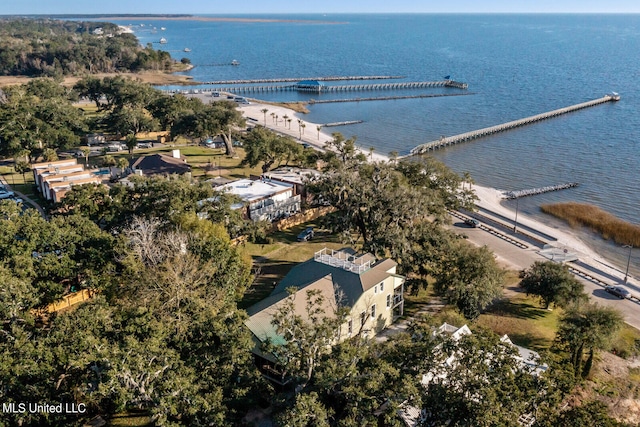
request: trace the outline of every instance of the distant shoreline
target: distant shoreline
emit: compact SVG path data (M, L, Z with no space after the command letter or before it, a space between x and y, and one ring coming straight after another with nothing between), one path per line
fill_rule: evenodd
M161 21L191 21L214 22L228 22L251 23L298 23L321 24L330 24L334 25L341 24L348 24L344 21L332 21L301 19L283 19L267 18L235 17L185 15L103 15L69 16L65 15L64 18L83 19L99 19L107 21L120 20L142 20L146 21L150 20Z

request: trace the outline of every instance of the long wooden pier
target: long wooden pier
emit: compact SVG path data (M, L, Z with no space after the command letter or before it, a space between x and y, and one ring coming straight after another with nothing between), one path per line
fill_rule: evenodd
M231 80L223 80L207 82L203 82L202 84L217 85L226 84L224 85L233 84L244 84L267 83L290 82L296 82L308 80L325 81L344 81L373 80L396 79L401 79L406 77L404 76L394 76L377 75L373 76L333 76L317 77L295 78L283 78L261 79ZM216 63L211 65L217 65Z
M419 145L411 150L411 154L419 154L438 149L443 148L447 146L469 141L486 136L505 131L544 120L555 117L575 111L609 102L620 101L620 96L614 93L594 100L543 113L498 125L485 128L449 137L442 137L438 140Z
M254 93L284 91L292 91L318 93L357 91L393 90L408 89L446 87L462 89L467 89L468 85L465 83L448 80L442 81L402 82L371 84L337 85L321 85L317 86L297 85L268 85L250 86L220 87L215 89L216 91L227 92L236 94L243 93Z

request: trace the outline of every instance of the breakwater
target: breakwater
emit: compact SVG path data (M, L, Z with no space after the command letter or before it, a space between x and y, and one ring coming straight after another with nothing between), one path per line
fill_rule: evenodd
M432 94L396 96L374 97L366 97L350 98L342 99L322 100L318 100L312 99L307 102L310 104L340 103L349 102L374 101L391 100L411 99L418 98L435 98L440 97L461 96L472 95L475 93L468 92L463 93Z
M523 197L535 195L555 191L577 187L579 183L574 182L572 183L568 183L555 185L536 188L530 189L510 191L504 193L504 197L507 199L517 199Z
M502 124L448 137L443 136L438 140L423 144L413 148L410 154L419 154L438 149L451 145L472 140L497 133L534 123L582 109L587 108L609 102L620 101L620 96L614 93L594 100L543 113Z

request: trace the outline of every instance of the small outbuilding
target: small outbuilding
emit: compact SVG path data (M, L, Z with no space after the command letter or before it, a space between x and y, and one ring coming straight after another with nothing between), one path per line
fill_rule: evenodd
M316 80L303 80L298 82L295 86L296 90L303 92L308 92L321 93L323 85L320 81Z

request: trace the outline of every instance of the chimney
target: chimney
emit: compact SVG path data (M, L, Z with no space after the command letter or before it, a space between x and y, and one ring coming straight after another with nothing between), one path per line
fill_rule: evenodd
M175 149L173 150L172 151L172 157L178 159L180 159L180 151L179 149Z

